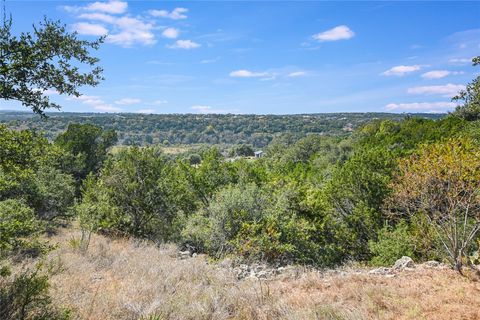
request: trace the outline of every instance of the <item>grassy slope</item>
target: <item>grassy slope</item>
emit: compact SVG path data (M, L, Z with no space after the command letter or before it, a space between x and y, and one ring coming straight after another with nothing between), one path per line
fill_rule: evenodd
M203 256L184 260L177 259L175 246L166 246L159 249L151 245L127 240L111 240L101 236L94 236L87 253L82 253L71 245L71 239L79 239L79 232L68 228L49 240L53 243L58 243L60 248L49 255L50 262L57 266L57 272L51 277L52 291L55 302L71 308L80 319L135 319L143 317L150 319L460 319L480 319L480 284L461 277L449 270L419 270L401 273L392 278L363 274L348 273L344 274L306 272L296 279L290 278L280 278L268 281L237 280L229 270L213 264L208 264Z

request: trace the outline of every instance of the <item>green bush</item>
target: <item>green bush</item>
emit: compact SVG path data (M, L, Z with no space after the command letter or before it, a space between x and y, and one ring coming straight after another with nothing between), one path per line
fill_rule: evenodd
M33 209L29 208L23 201L12 199L7 199L9 200L0 201L0 260L5 257L11 254L18 254L37 255L46 247L37 241L37 236L42 229L42 223L36 219Z
M75 195L75 183L73 178L71 175L63 173L58 169L48 166L41 166L37 171L34 181L36 191L34 205L40 217L46 219L50 219L66 214L69 208L73 203Z
M309 222L294 215L288 216L270 213L266 215L259 223L244 223L241 230L236 238L232 241L235 245L235 251L246 259L251 261L260 260L270 262L291 263L314 264L318 264L318 258L317 254L319 247L311 240L311 235L314 228Z
M100 127L92 124L82 124L70 123L66 131L59 135L55 140L55 144L65 151L67 155L63 160L63 164L67 172L71 173L79 181L85 178L91 172L96 173L101 167L107 156L107 149L112 146L117 142L117 133L113 130L104 130Z
M70 313L66 310L61 310L54 307L48 292L49 285L47 276L39 274L39 268L32 272L27 270L14 277L0 276L0 319L17 320L62 320L70 319Z
M211 220L206 215L204 211L199 211L189 217L185 225L185 226L181 232L181 236L184 246L192 247L201 252L208 252L211 250L212 246L211 242L212 232Z
M197 250L205 252L216 257L220 257L227 254L237 254L248 260L261 260L271 262L290 262L316 264L319 260L319 247L314 241L313 236L316 232L316 228L313 223L297 215L294 210L290 210L287 198L268 193L253 183L243 185L229 186L221 190L215 195L207 208L191 216L182 232L184 243L194 246Z
M207 209L212 226L212 236L211 238L213 250L218 251L231 251L231 246L229 242L237 236L244 222L259 222L262 218L262 214L266 207L267 201L260 188L253 184L249 184L244 186L229 186L223 189L215 195L214 199Z
M265 209L266 201L260 188L253 184L241 186L229 186L216 193L209 205L204 212L200 212L190 217L183 232L185 242L195 244L200 248L213 255L219 255L232 252L233 248L231 242L238 234L244 222L258 222L262 217L262 211Z
M390 266L398 259L404 256L408 256L414 258L415 242L409 230L409 226L405 221L401 221L395 228L388 226L383 227L379 232L377 241L369 241L369 246L370 250L373 255L371 262L374 265Z
M75 210L80 219L81 226L87 231L102 231L110 233L122 234L159 241L174 241L178 239L183 225L184 216L188 213L193 212L195 198L186 181L182 176L183 172L171 161L157 150L153 148L141 148L133 147L119 153L116 157L107 162L97 180L91 175L85 180L82 192L82 201L75 205Z

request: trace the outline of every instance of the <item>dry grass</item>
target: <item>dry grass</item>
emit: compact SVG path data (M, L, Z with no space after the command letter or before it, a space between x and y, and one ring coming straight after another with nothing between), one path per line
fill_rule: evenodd
M263 282L251 280L237 281L230 271L217 265L207 263L203 256L184 260L177 259L173 245L160 248L127 240L111 240L101 236L93 236L88 252L83 253L71 246L70 239L79 237L78 231L66 230L49 240L59 244L59 249L50 254L49 260L61 268L51 276L51 292L56 303L71 308L79 319L306 319L480 319L480 284L461 277L449 270L419 270L401 273L392 278L363 274L327 275L309 271L296 279L279 279Z

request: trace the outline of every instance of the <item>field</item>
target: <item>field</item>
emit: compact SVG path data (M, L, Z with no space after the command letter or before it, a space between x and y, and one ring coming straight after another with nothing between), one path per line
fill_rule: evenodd
M114 240L97 235L93 236L88 250L84 252L78 249L79 231L65 228L49 239L50 243L57 243L59 247L46 258L54 273L51 277L51 293L56 304L70 308L77 319L307 319L480 319L480 283L469 280L448 269L437 270L418 267L411 271L401 271L390 277L375 275L350 267L328 272L306 271L300 273L295 277L278 277L268 280L238 280L225 264L209 262L203 255L183 260L177 258L177 248L171 244L158 247L142 242L124 239Z

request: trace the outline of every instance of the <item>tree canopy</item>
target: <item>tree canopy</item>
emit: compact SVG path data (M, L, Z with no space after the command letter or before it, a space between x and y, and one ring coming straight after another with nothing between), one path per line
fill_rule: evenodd
M54 108L58 109L62 107L49 99L49 93L72 95L76 97L80 96L79 87L84 86L96 86L102 79L102 68L97 65L99 59L90 55L90 49L97 50L102 42L103 38L92 41L80 40L75 32L71 33L66 30L66 26L57 21L53 21L46 18L37 26L33 26L33 32L23 32L17 36L12 33L12 18L7 19L5 15L0 30L0 99L20 101L25 107L31 108L33 112L42 115L46 109ZM84 72L80 71L81 67L88 67L89 71Z
M451 99L454 101L463 101L463 105L457 107L453 114L462 118L469 121L472 121L480 119L480 76L478 76L473 80L467 84L465 90L460 91L459 94ZM480 66L480 55L472 59L473 66Z

